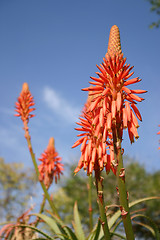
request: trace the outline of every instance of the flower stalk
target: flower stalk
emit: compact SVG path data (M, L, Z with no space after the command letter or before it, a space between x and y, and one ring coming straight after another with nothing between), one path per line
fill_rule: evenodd
M97 192L97 200L99 207L100 215L100 219L102 226L104 234L104 238L105 240L109 240L111 239L110 234L110 233L107 220L105 209L104 199L103 190L103 178L100 174L100 171L95 171L96 186Z
M44 211L44 207L46 202L46 197L47 196L43 195L43 199L40 207L39 214L40 214ZM40 218L38 217L37 216L37 220L35 224L35 227L37 227L40 221Z
M34 154L31 142L31 136L30 138L28 127L27 122L24 122L25 135L25 139L26 138L29 150L32 160L36 173L36 174L39 180L39 172L37 163L35 158L35 154ZM43 191L54 214L56 214L56 216L60 218L60 217L56 208L52 200L51 199L46 187L43 181L39 181L43 190Z
M29 119L35 116L35 115L31 113L36 109L32 107L36 104L34 102L33 97L29 89L29 87L27 83L24 83L22 87L22 90L19 97L15 107L16 107L15 111L18 112L14 115L20 117L21 117L22 122L23 122L25 134L25 137L27 141L28 147L31 157L35 170L36 174L39 180L39 172L35 156L35 154L34 154L31 142L31 137L29 133L29 129L28 125ZM40 183L47 200L48 200L50 206L53 212L54 213L60 218L56 208L51 200L50 196L43 181L39 181Z
M134 240L135 239L131 220L129 207L128 202L128 193L126 189L125 178L125 170L123 164L123 159L121 145L121 139L117 137L115 140L116 133L113 129L114 135L113 133L114 150L114 154L115 160L117 164L117 170L116 174L118 187L117 190L119 198L120 207L122 219L126 235L127 239L132 240Z
M105 167L107 175L111 169L117 178L121 212L127 239L134 239L134 235L132 227L128 204L128 196L125 184L125 170L123 166L123 162L121 144L123 136L123 130L127 129L131 145L139 136L137 130L139 126L138 120L142 121L141 115L137 107L137 102L141 102L145 99L137 95L146 93L146 90L136 89L130 89L130 85L135 84L142 80L137 77L129 79L134 73L132 71L133 67L126 63L126 58L124 58L121 48L120 35L119 29L115 24L111 29L109 39L108 50L100 66L97 65L98 70L97 77L91 77L90 86L81 90L88 91L88 100L86 105L80 118L80 122L76 123L81 127L75 129L83 132L76 136L81 137L72 147L76 147L81 144L81 157L75 172L76 174L82 167L89 174L95 171L98 200L101 216L102 225L106 226L104 229L105 238L108 233L106 217L104 213L103 192L102 180L100 173Z
M92 179L92 175L91 173L88 177L88 185L87 183L88 189L88 195L89 209L88 208L89 214L89 221L90 231L92 231L93 227L93 216L92 201L92 183L93 177Z

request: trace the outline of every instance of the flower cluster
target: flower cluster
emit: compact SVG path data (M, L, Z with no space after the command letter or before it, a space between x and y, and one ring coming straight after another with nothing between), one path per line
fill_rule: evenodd
M41 158L38 159L42 162L38 167L40 176L39 174L39 177L40 181L43 181L47 189L48 189L50 185L51 185L54 178L55 178L55 182L57 183L57 179L59 179L61 174L62 174L63 168L63 164L61 163L61 159L62 158L58 157L58 154L55 149L54 144L54 139L52 136L49 141L49 143L46 150L42 153Z
M91 174L93 170L97 171L98 170L102 171L105 165L106 172L109 173L109 172L111 168L114 174L116 173L116 165L114 161L113 143L112 138L112 134L107 132L107 127L103 128L103 119L98 115L102 114L100 113L100 109L97 109L97 111L89 111L87 110L90 105L90 97L89 97L84 109L82 115L79 119L81 121L76 123L82 127L76 128L75 129L79 131L84 131L76 136L81 137L81 138L76 141L72 147L72 148L76 147L81 144L81 157L79 161L78 165L74 172L77 173L83 166L84 170L87 170L87 174ZM108 136L107 146L110 153L111 154L107 154L106 144L106 140Z
M90 101L87 103L87 107L83 114L83 118L80 118L80 124L81 128L76 128L76 130L83 131L85 132L77 136L83 136L72 146L75 147L81 144L81 157L78 166L74 172L78 172L82 167L87 170L88 173L92 173L92 171L97 169L97 165L100 170L106 167L107 172L112 169L115 174L116 170L116 164L114 160L113 145L113 139L115 134L122 142L123 129L128 129L128 132L131 143L139 137L137 131L139 126L137 118L142 122L142 118L136 104L144 99L135 94L141 94L147 92L144 90L132 90L127 86L142 81L138 77L129 79L134 73L130 71L134 68L127 64L126 65L126 60L123 56L121 49L119 30L115 24L111 29L107 53L103 59L103 63L97 66L100 72L97 72L98 77L91 77L92 81L88 82L92 85L87 88L81 89L84 91L88 91ZM109 156L106 152L108 146L110 152Z
M24 123L26 120L27 124L29 122L29 118L31 118L35 116L36 115L30 113L36 109L34 107L33 109L34 103L35 105L33 98L33 96L31 94L27 83L24 83L22 87L22 91L21 91L20 95L17 100L18 100L15 105L15 111L18 113L14 115L22 118L21 119Z

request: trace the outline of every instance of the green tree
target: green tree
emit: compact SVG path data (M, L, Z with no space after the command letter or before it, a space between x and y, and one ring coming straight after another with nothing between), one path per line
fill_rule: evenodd
M150 2L151 6L150 10L153 12L156 12L157 15L160 15L160 0L147 0ZM160 18L157 22L153 22L150 26L151 28L156 27L158 28L160 25Z
M6 221L15 220L15 218L22 214L27 206L29 198L34 195L35 190L36 186L36 181L34 172L30 169L25 170L23 164L17 163L5 163L4 159L0 158L0 210L1 222Z

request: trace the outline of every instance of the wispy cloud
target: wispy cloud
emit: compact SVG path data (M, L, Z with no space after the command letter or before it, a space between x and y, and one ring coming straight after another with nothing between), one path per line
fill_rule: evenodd
M62 117L70 123L76 122L81 110L80 107L76 107L74 106L70 103L64 98L56 91L53 88L45 87L43 92L43 96L44 100L48 106L48 107L54 111L54 113Z

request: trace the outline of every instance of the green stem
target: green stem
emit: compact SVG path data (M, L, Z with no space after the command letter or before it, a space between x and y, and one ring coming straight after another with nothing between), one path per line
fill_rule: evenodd
M100 176L100 171L98 170L99 171L95 171L96 184L97 192L97 200L99 207L100 215L100 219L102 226L104 234L104 238L105 240L109 240L111 239L110 234L109 228L108 226L107 219L106 215L104 202L103 189L103 177Z
M125 231L127 239L129 240L133 240L135 239L131 220L129 207L128 202L128 193L126 189L125 178L125 170L123 164L123 160L121 146L121 139L119 138L114 130L112 130L113 134L114 155L116 163L118 164L117 168L117 172L116 177L117 175L118 191L119 197L120 207L122 214L122 218Z
M38 178L39 180L39 172L37 163L35 158L35 154L34 154L31 142L31 138L29 134L29 130L28 127L27 122L24 122L25 138L26 138L29 150L32 160L34 167ZM48 200L50 206L54 214L56 214L56 215L59 219L60 217L56 208L52 200L51 199L49 194L43 181L39 181L41 185L42 188L47 200Z
M43 202L42 200L41 206L39 212L41 214L43 212L46 200L46 196L44 194L43 198ZM35 224L35 227L37 227L39 223L40 219L39 217Z
M93 216L92 201L92 183L93 177L92 179L92 174L88 176L89 181L88 186L88 195L89 207L88 212L89 210L89 221L90 231L92 231L93 227Z
M122 216L122 218L126 234L127 239L132 240L136 239L134 237L134 235L131 220L130 216L130 212L128 204L128 195L126 189L125 180L118 176L122 173L123 165L123 160L121 152L120 154L119 152L118 157L119 161L117 169L117 178L119 194L119 198L120 204L125 212L127 212L127 214L126 216Z

